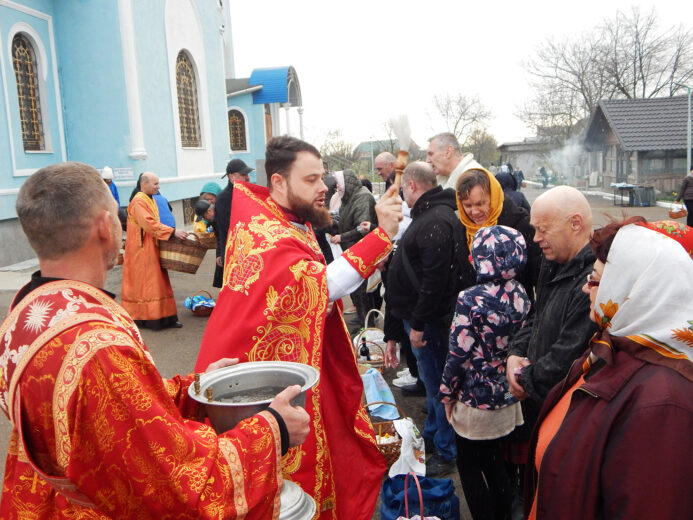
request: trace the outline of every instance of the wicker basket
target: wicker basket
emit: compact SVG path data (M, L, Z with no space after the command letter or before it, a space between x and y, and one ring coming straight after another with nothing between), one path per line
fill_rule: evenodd
M387 466L390 466L400 457L402 441L400 437L396 442L384 444L377 442L377 445L379 450L385 459ZM372 422L373 427L376 435L376 440L386 434L398 436L392 420L388 421ZM393 406L399 411L401 418L406 418L407 416L401 408L395 404L383 401L377 401L364 404L368 411L368 406L378 404L385 404Z
M172 236L167 241L159 240L160 262L162 268L190 274L195 274L205 255L207 249L200 244L194 234L192 239L182 239Z
M217 241L216 236L213 232L211 233L204 233L196 232L195 235L202 246L209 250L210 249L217 249Z
M372 360L365 362L361 361L361 363L366 363L382 372L385 363L385 352L384 331L374 326L368 327L369 318L372 314L376 314L380 315L384 323L384 317L382 312L376 309L372 309L367 314L365 320L366 327L353 338L353 344L357 357L362 342L362 338L366 337L366 343L371 351ZM375 346L376 353L372 354Z
M677 219L687 217L688 212L687 211L683 206L682 208L678 210L670 209L668 213L669 214L669 218L673 219Z
M191 309L192 314L196 316L202 317L206 317L210 315L215 307L200 306L195 309ZM204 290L200 290L196 292L196 293L192 295L193 297L199 295L205 295L209 299L213 299L211 295L208 291Z
M375 368L382 373L384 367L385 357L385 350L377 343L366 340L365 342L369 349L371 359L358 361L358 364L367 367L366 370L369 368ZM355 347L357 360L358 360L361 343L360 343Z

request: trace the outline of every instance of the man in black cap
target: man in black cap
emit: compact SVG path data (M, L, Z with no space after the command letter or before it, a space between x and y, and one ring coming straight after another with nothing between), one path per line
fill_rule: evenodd
M249 175L254 169L246 165L246 163L240 159L232 159L227 165L226 172L221 178L228 177L228 183L226 187L217 197L215 207L217 234L216 267L212 286L221 288L223 284L223 266L230 219L233 185L235 181L249 182Z

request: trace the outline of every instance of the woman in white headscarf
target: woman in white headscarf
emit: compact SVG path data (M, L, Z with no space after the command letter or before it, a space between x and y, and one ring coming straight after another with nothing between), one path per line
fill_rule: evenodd
M546 399L530 447L525 495L529 519L630 519L639 518L674 519L693 518L693 452L689 445L693 430L693 263L693 230L672 221L647 223L640 217L632 217L624 222L610 224L595 232L591 244L598 259L582 290L590 294L592 319L601 329L592 339L585 355L573 365L565 381L554 388Z

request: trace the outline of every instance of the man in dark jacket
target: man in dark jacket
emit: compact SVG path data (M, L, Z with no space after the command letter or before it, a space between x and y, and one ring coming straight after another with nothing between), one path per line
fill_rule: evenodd
M226 171L222 179L228 176L228 184L224 190L217 195L215 205L215 215L217 238L216 265L213 282L213 286L221 288L223 284L223 265L229 225L233 190L233 182L238 181L249 182L249 175L254 169L246 165L245 162L239 159L233 159L227 164Z
M528 432L532 429L544 400L553 386L564 378L573 362L582 355L592 334L596 331L596 326L589 318L590 301L588 296L581 290L586 278L591 272L595 257L588 243L592 232L592 217L589 203L578 190L565 186L560 186L547 191L535 200L531 213L531 222L535 229L534 241L538 243L544 256L540 272L534 311L523 328L511 340L507 365L507 373L513 395L523 401L523 412Z
M443 404L436 399L448 350L448 337L455 294L453 271L455 243L463 239L463 228L455 214L454 192L437 186L436 177L430 165L417 161L406 166L402 178L402 188L405 201L411 209L412 222L402 238L389 266L387 276L385 337L394 337L390 333L397 328L397 319L402 321L411 341L419 372L426 389L428 414L423 432L424 438L433 442L436 452L427 463L427 476L439 476L454 470L456 457L454 432L446 417ZM387 342L387 359L392 362L396 356L394 339Z

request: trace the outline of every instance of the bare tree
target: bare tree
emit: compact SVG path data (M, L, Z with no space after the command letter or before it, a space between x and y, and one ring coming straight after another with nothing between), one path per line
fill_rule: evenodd
M465 152L471 152L477 161L483 165L489 165L490 163L498 161L498 143L494 136L489 133L483 128L477 128L470 133L461 148Z
M354 154L353 146L342 138L341 130L330 130L327 134L323 143L320 147L320 152L323 158L328 164L331 169L340 170L351 168L357 160Z
M483 104L477 96L470 97L460 94L453 95L449 94L434 96L434 105L438 113L442 118L446 125L448 131L454 135L459 141L463 141L473 130L483 124L491 117L491 113Z
M659 32L655 10L644 16L636 7L629 15L619 12L611 19L606 19L598 28L575 39L562 41L549 40L538 48L536 54L525 66L533 78L534 98L519 110L518 116L526 123L537 128L537 135L545 135L553 139L562 140L578 133L601 99L654 97L675 94L681 87L676 84L688 82L693 74L693 32L682 27Z
M674 94L678 88L674 83L686 83L693 73L691 48L693 34L682 27L658 33L657 17L654 9L644 16L635 6L630 15L618 12L614 19L606 21L603 26L603 31L610 44L606 49L603 63L615 92L621 97L630 99L639 98L647 98Z

